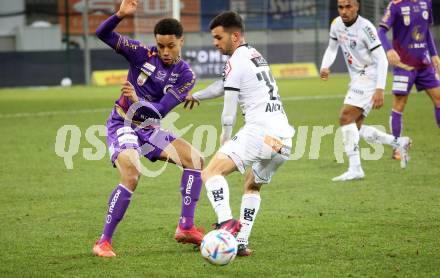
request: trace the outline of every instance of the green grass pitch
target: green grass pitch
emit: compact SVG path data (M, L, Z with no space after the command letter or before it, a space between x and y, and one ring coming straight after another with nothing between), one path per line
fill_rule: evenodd
M250 239L254 255L248 258L238 258L227 267L215 267L206 262L191 246L177 244L173 238L180 210L180 170L172 164L157 178L142 177L123 222L119 226L113 239L118 258L104 259L91 256L91 249L102 230L108 195L118 182L118 173L110 164L108 154L97 160L85 160L83 151L90 148L98 159L97 149L85 138L89 126L103 125L119 92L117 87L93 87L6 89L0 90L0 190L0 277L289 277L440 277L440 164L439 153L440 131L435 122L432 102L424 93L411 94L404 116L404 133L414 138L409 167L402 171L397 161L390 160L391 150L386 147L382 159L362 161L366 177L362 182L332 183L330 179L346 170L347 164L337 163L333 150L334 134L322 137L318 158L310 153L313 126L338 126L338 114L347 88L348 76L333 76L326 83L316 79L278 81L286 112L295 127L308 127L304 154L301 158L289 161L276 173L271 184L263 188L261 208ZM190 127L183 137L192 143L195 130L202 125L220 126L221 99L204 103L194 111L186 111L180 106L174 110L180 117L173 124L179 129ZM67 169L63 159L55 153L57 130L66 125L76 125L81 132L78 151L73 157L73 169ZM196 215L196 223L209 229L216 218L203 189ZM237 218L244 179L237 173L228 177L233 213ZM370 113L365 123L388 126L391 96L387 93L383 109ZM162 162L152 164L143 158L142 163L150 169L160 169ZM105 137L96 135L104 143ZM362 148L370 147L363 141Z

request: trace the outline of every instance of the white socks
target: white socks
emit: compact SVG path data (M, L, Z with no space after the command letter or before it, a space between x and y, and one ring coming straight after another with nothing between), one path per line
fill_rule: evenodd
M383 144L390 145L394 148L398 148L399 146L398 142L393 135L388 134L368 125L362 125L362 126L359 132L359 135L368 142L373 143L378 143Z
M242 198L241 206L240 211L240 216L241 230L237 236L237 240L239 244L243 244L248 245L248 239L250 235L251 231L261 203L261 199L259 194L244 194Z
M342 126L341 129L343 141L345 151L349 159L349 170L358 171L360 167L360 163L359 140L359 132L356 123L352 123L347 125Z
M232 214L229 202L229 189L228 184L225 178L219 174L208 179L205 184L206 189L208 198L218 218L218 223L228 220L232 218Z

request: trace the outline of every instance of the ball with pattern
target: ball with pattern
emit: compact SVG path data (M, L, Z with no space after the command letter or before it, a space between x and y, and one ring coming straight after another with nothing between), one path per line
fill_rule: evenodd
M205 235L202 241L200 250L203 257L211 263L215 265L226 265L235 259L237 252L237 246L238 244L235 238L230 232L220 229L218 230L214 230Z

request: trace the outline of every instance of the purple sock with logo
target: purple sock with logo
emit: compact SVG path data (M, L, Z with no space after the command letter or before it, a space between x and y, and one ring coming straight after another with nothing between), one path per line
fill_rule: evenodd
M180 189L182 197L182 201L181 214L179 222L179 226L183 229L187 229L191 228L194 224L194 220L195 210L200 194L202 186L201 171L197 170L189 169L184 169L182 176Z
M402 113L392 110L392 112L390 118L390 124L392 133L395 138L397 138L401 136L402 126Z
M116 228L116 227L123 217L127 209L131 199L132 193L127 188L120 184L113 190L113 191L109 198L107 215L106 216L104 228L103 232L100 241L108 240L111 244L112 236Z
M435 107L435 109L436 121L439 128L440 128L440 107Z

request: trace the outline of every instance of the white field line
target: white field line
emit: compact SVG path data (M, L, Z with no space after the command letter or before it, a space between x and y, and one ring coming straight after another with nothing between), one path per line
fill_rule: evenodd
M36 117L44 117L58 115L71 115L80 114L97 113L106 112L110 113L111 107L107 108L91 109L78 110L60 111L48 111L42 112L22 113L0 114L0 119L11 118ZM344 98L346 95L319 95L317 96L297 96L283 97L282 100L284 102L296 101L311 100L320 100L337 99ZM208 103L208 106L216 106L223 105L223 102L217 101Z
M80 114L97 113L106 112L110 113L111 109L111 107L108 108L90 109L77 110L59 111L32 112L28 113L18 113L4 114L0 114L0 119L11 118L35 117L44 117L58 115L73 115Z

